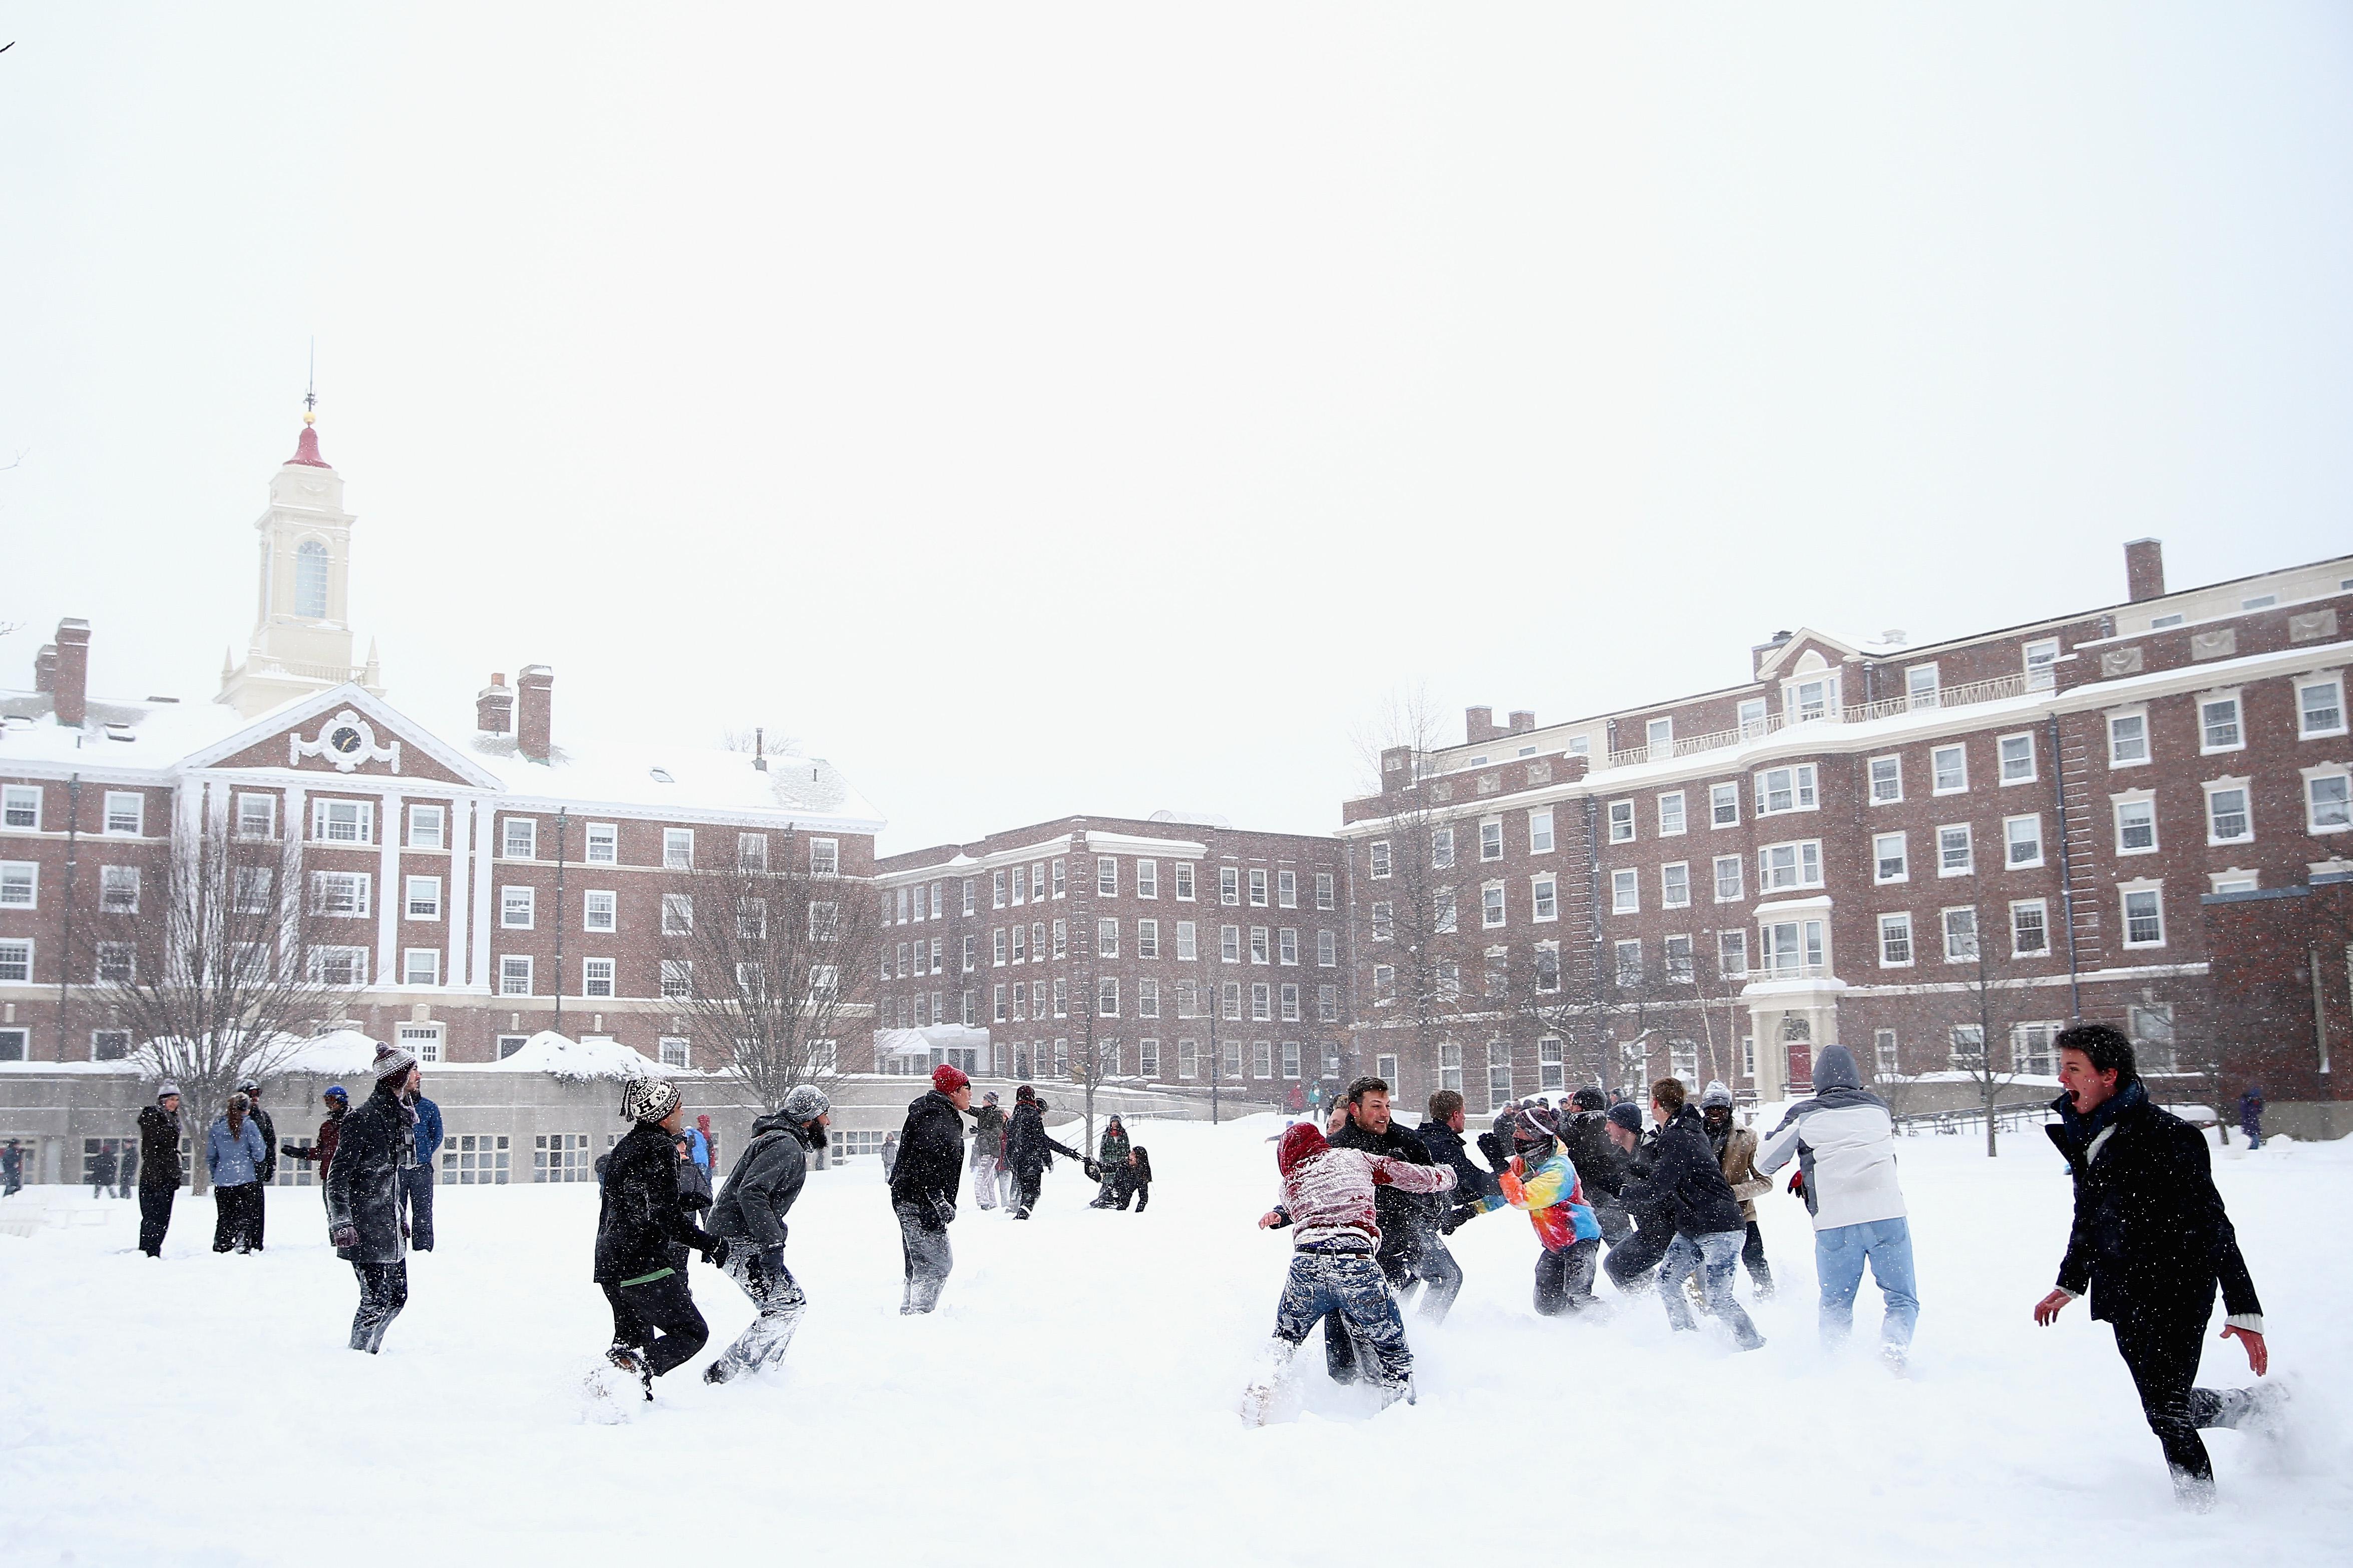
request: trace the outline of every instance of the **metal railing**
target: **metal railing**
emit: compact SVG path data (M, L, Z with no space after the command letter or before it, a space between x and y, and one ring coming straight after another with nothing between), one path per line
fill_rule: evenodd
M1808 724L1860 723L1912 711L1968 706L2021 696L2031 688L2028 676L2021 672L1915 695L1904 696L1815 713L1777 714L1728 730L1609 752L1602 765L1609 769L1688 756L1733 746Z
M1909 1136L1926 1132L1946 1136L1982 1130L1988 1114L1983 1105L1955 1109L1895 1115L1891 1119L1896 1130ZM2013 1131L2040 1125L2051 1120L2053 1114L2047 1100L2039 1100L2002 1103L1992 1108L1998 1131Z

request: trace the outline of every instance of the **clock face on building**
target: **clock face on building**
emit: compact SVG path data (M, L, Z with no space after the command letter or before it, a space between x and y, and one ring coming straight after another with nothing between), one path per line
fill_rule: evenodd
M347 724L333 728L328 737L329 745L338 753L348 756L358 752L364 744L364 738L357 728Z

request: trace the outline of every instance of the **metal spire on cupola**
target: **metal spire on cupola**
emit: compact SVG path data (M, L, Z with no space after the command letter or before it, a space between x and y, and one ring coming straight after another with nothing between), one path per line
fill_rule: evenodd
M321 457L315 429L315 338L311 341L310 374L304 399L303 428L300 436L296 453L288 460L288 464L325 468L332 467Z

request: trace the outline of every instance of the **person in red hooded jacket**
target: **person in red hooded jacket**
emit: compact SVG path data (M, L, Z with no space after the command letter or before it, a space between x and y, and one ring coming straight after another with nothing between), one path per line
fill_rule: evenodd
M1381 1238L1375 1213L1375 1189L1383 1184L1419 1194L1451 1190L1457 1179L1451 1166L1414 1163L1356 1150L1332 1148L1318 1127L1302 1122L1286 1130L1278 1145L1277 1159L1282 1184L1282 1201L1259 1221L1261 1228L1292 1227L1294 1257L1277 1310L1274 1335L1243 1398L1242 1414L1247 1424L1262 1425L1271 1409L1283 1371L1314 1325L1331 1313L1356 1342L1358 1366L1370 1369L1386 1404L1412 1399L1411 1358L1398 1310L1375 1255Z

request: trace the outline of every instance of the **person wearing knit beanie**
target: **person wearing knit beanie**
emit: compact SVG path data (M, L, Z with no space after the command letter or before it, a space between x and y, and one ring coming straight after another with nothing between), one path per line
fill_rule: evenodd
M944 1063L934 1069L931 1079L934 1089L944 1095L954 1095L957 1090L969 1089L970 1079L965 1072L952 1064Z
M964 1115L969 1109L973 1091L967 1076L956 1067L943 1063L932 1074L932 1089L911 1103L901 1131L898 1158L889 1178L892 1207L902 1235L903 1271L902 1315L926 1313L934 1310L954 1262L945 1227L955 1219L964 1163Z

